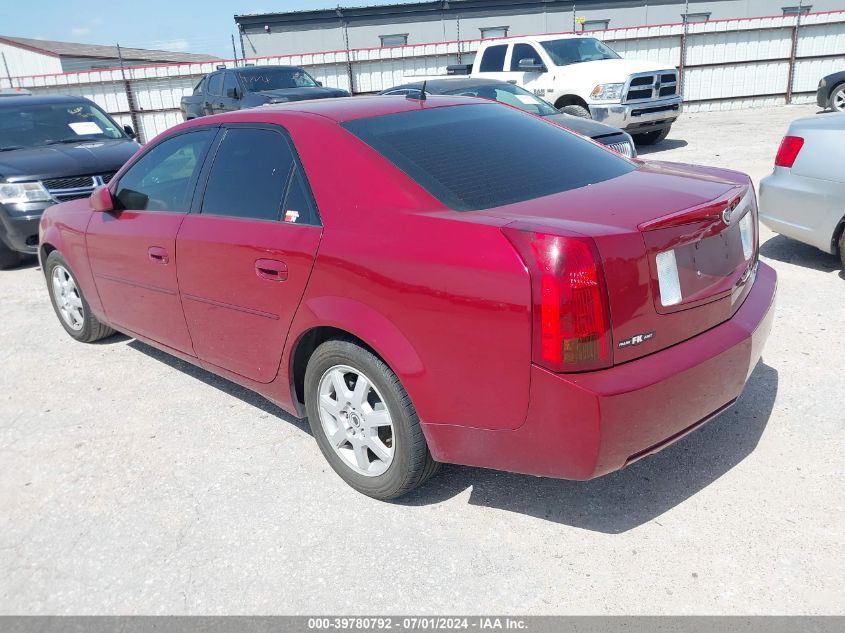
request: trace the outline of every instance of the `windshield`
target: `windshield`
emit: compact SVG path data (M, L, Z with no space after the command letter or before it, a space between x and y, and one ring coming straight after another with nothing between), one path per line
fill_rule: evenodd
M315 80L303 70L298 68L280 68L240 74L246 92L257 92L280 89L303 87L317 87Z
M72 103L57 103L0 107L0 149L15 149L55 144L127 138L116 122L92 104L74 102Z
M551 58L554 64L560 66L583 62L610 59L620 59L619 55L611 49L595 38L579 37L540 42Z
M488 99L511 105L528 112L542 116L558 114L557 110L551 105L524 89L509 83L503 83L494 85L482 85L451 90L444 93L448 95L469 96Z

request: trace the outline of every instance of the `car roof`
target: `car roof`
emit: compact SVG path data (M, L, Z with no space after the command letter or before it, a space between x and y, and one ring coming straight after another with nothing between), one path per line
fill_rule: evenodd
M316 115L339 122L419 110L462 105L477 105L483 103L494 103L479 100L471 97L447 96L430 96L426 100L422 100L400 96L388 96L370 95L364 96L318 99L263 106L259 108L236 111L226 114L203 117L194 121L223 123L228 121L235 122L241 119L250 121L263 120L272 122L277 114L300 113Z
M415 81L402 84L388 90L390 91L402 89L421 89L425 82L426 92L430 94L441 94L447 91L454 90L469 89L482 86L493 86L508 83L500 80L483 78L469 78L456 77L452 78L447 78Z
M565 39L596 39L593 35L585 34L559 33L561 34L514 36L505 38L491 39L483 43L487 45L502 44L506 44L518 42L532 42L530 41L541 42Z
M18 108L22 106L70 103L91 103L89 100L83 97L64 95L22 95L18 96L6 95L0 101L0 108L9 107L14 108Z
M303 70L302 67L289 65L260 65L256 66L250 66L225 69L219 69L222 70L227 70L241 74L253 74L275 70Z

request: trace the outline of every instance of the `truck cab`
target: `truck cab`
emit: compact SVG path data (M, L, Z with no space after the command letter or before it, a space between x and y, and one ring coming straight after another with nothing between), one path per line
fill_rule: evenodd
M547 35L493 40L481 43L471 70L472 76L498 79L519 85L551 103L562 112L588 118L626 130L639 144L651 144L663 139L681 112L682 100L678 92L678 69L652 62L624 59L596 38L576 35Z

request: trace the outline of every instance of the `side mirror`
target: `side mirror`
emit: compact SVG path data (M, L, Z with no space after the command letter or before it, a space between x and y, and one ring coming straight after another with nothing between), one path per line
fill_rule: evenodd
M115 201L107 185L102 185L93 190L90 199L90 205L93 210L99 212L109 212L115 210Z
M525 58L519 60L518 65L519 70L525 72L547 72L547 68L543 63L539 62L533 58Z
M239 92L237 88L229 88L226 93L227 98L238 99L240 95L239 96Z
M123 128L124 132L126 133L129 138L133 139L133 140L137 138L137 135L133 128L129 125L124 125Z
M324 86L323 85L323 82L321 81L315 81L316 85L320 87Z

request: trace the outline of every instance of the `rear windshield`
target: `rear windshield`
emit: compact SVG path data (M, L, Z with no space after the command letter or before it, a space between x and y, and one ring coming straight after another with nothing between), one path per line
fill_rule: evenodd
M486 209L537 198L609 180L634 170L634 165L621 157L555 125L529 114L497 104L479 104L426 109L344 122L343 126L394 164L445 205L459 211Z

